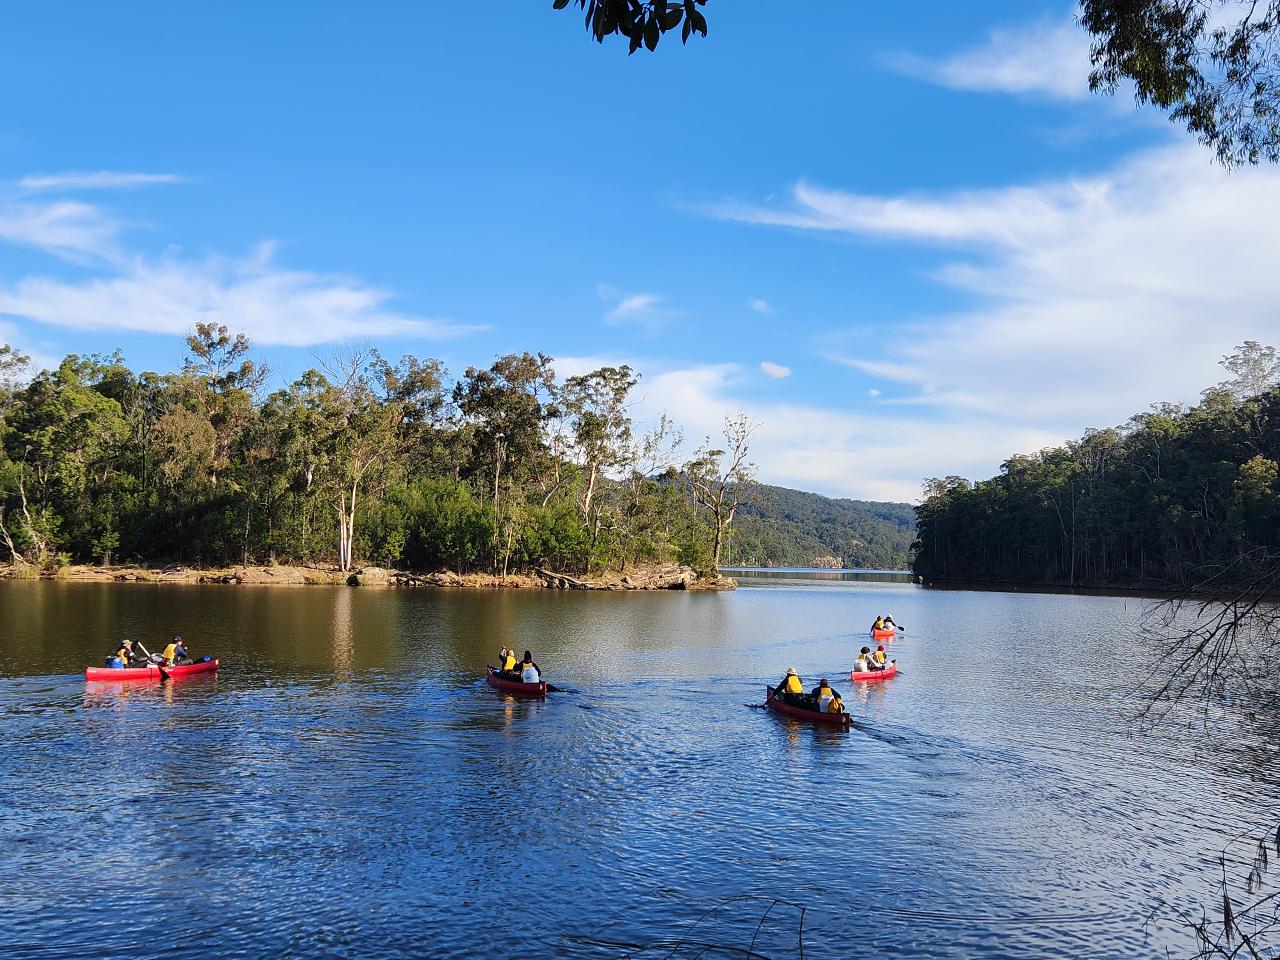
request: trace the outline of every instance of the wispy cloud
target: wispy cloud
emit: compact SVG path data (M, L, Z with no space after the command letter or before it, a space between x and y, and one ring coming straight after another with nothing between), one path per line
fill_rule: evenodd
M1089 37L1081 28L1071 22L1042 22L992 30L982 45L938 58L928 58L912 54L899 54L888 58L888 65L896 71L954 89L1036 96L1065 100L1083 100L1090 96L1088 77L1090 70Z
M374 336L408 336L438 339L463 335L483 328L395 310L393 293L354 278L287 268L275 262L273 244L260 244L250 256L188 258L172 252L156 257L125 247L123 222L100 206L64 198L16 197L11 186L8 200L0 193L0 243L33 248L88 270L31 276L0 283L0 316L77 330L116 330L181 335L199 321L223 323L263 344L306 346ZM34 175L19 182L27 190L127 187L178 181L176 175L101 172Z
M177 174L128 172L102 170L98 171L68 171L45 174L28 175L18 181L18 186L24 191L69 191L107 189L129 189L147 186L180 183L185 179Z
M676 411L687 438L717 437L726 415L741 411L760 424L752 444L751 459L760 465L761 481L853 498L915 502L919 497L923 477L956 473L979 475L1008 456L1011 449L1037 449L1062 438L1051 432L1020 426L993 432L982 420L943 420L932 414L854 410L790 403L759 403L743 392L743 370L734 363L650 367L646 377L648 389L636 409L637 418L652 424L662 412Z
M1268 167L1222 171L1196 145L1186 144L1137 154L1099 175L988 190L880 196L799 185L784 206L722 209L719 214L739 221L937 246L942 259L932 274L937 282L956 289L971 306L940 315L898 319L885 340L871 349L862 334L830 342L827 356L855 370L863 391L890 382L901 388L876 403L876 410L897 410L904 430L930 436L935 429L908 412L927 409L931 423L983 431L982 451L1026 452L1027 438L1066 439L1091 426L1113 425L1161 400L1196 400L1201 389L1221 378L1216 361L1246 339L1275 341L1275 303L1280 301L1280 276L1272 267L1273 251L1280 248L1280 170ZM992 457L979 472L994 473L1001 460ZM926 472L937 458L923 458L916 469ZM959 455L955 472L975 458Z
M769 361L762 361L759 365L759 369L768 376L775 379L782 379L790 376L792 371L789 367Z
M0 242L36 249L74 263L84 264L117 260L121 257L118 241L121 226L112 216L93 205L67 199L41 203L19 202L0 203Z
M605 323L611 325L634 325L651 334L659 332L672 320L681 316L681 312L670 307L663 295L655 293L624 293L608 285L600 284L597 288L597 294L603 302L610 305L603 318Z
M763 299L751 299L748 304L750 309L760 314L765 315L772 313L772 309L769 303Z
M247 333L258 343L303 346L374 336L454 337L479 329L398 312L390 307L391 293L351 279L282 268L274 263L267 245L248 258L234 259L211 257L197 261L168 258L152 261L138 259L126 270L112 277L70 281L46 277L31 277L0 287L0 314L82 331L103 329L176 334L186 333L197 321L220 323Z

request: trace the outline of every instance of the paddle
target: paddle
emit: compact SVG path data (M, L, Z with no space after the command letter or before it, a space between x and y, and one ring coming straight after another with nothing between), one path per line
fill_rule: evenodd
M155 666L160 673L161 681L166 681L171 679L171 675L161 663L150 663L151 666ZM136 645L140 648L150 661L153 656L140 641L136 641Z

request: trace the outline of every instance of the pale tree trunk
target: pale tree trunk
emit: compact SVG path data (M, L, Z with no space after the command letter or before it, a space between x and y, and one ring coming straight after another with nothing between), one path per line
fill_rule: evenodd
M339 535L339 568L344 573L349 571L353 562L354 534L358 487L359 479L352 482L349 501L346 490L340 493L338 509Z
M3 522L4 516L3 508L0 508L0 540L10 553L12 566L27 565L26 559L20 555L16 549L10 534Z
M37 529L34 521L30 514L28 501L25 490L23 471L19 469L18 476L18 487L21 503L21 509L28 538L35 549L37 560L43 560L49 553L48 545Z
M598 464L593 461L590 466L589 479L584 495L583 506L582 508L584 523L590 523L590 509L596 483L598 468Z

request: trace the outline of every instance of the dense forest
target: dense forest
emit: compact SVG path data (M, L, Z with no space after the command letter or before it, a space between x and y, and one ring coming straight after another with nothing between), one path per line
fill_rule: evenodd
M805 563L837 549L861 563L898 563L905 554L906 522L902 506L854 504L756 485L747 455L754 425L744 417L728 418L721 450L709 441L682 455L683 437L667 419L636 436L628 406L640 375L623 365L560 380L546 355L511 354L450 381L440 361L407 357L393 365L370 347L342 350L283 389L266 392L267 369L253 359L250 342L220 326L200 325L188 339L189 355L177 373L133 373L120 355L67 356L54 370L35 371L15 349L0 345L0 562L45 569L73 562L334 563L344 571L359 563L408 568L514 572L539 567L586 572L675 560L711 572L728 552L769 563ZM768 503L782 504L785 516L775 518Z
M1104 586L1137 585L1183 589L1212 580L1219 585L1249 581L1280 552L1280 364L1275 349L1249 341L1222 362L1231 377L1204 392L1199 405L1158 404L1119 427L1088 430L1079 441L1006 460L998 477L974 483L957 476L928 480L918 514L913 570L926 579Z

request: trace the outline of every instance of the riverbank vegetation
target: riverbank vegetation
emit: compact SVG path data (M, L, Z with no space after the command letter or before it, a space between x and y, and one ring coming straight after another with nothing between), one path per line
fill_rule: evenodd
M1080 440L1007 460L996 477L974 483L956 476L926 481L924 501L918 508L914 571L928 580L1049 584L1075 586L1133 586L1182 589L1212 582L1218 591L1253 581L1260 572L1271 568L1280 545L1280 365L1274 349L1250 342L1222 362L1232 376L1204 393L1199 405L1158 404L1118 427L1088 430Z
M835 549L861 563L902 562L910 533L906 505L859 504L757 485L748 455L754 425L742 415L728 418L723 442L687 447L678 427L667 418L638 433L630 412L640 374L623 365L559 379L549 356L525 353L504 356L452 379L438 360L407 357L393 365L371 347L340 350L287 386L268 391L268 371L254 359L249 341L221 327L200 325L189 338L186 362L177 373L133 372L120 355L68 356L53 370L35 371L18 352L0 345L0 561L35 570L78 564L175 562L189 565L376 566L505 575L545 568L586 574L679 562L709 573L728 558L771 564L804 564Z
M120 356L68 356L56 369L32 372L25 358L6 347L0 357L0 553L18 566L165 558L190 563L263 562L303 565L329 559L343 572L359 562L424 569L515 572L541 566L581 571L678 560L709 571L726 522L690 495L691 484L730 481L730 490L749 492L752 468L745 459L750 423L731 417L730 431L742 444L728 456L709 441L681 460L681 432L665 418L645 435L634 436L629 407L639 376L627 367L607 367L559 381L550 357L525 353L500 357L487 367L471 367L452 382L439 360L408 357L393 365L371 347L340 350L284 388L266 392L267 370L252 357L249 341L223 327L200 325L188 339L189 355L178 373L133 373Z

